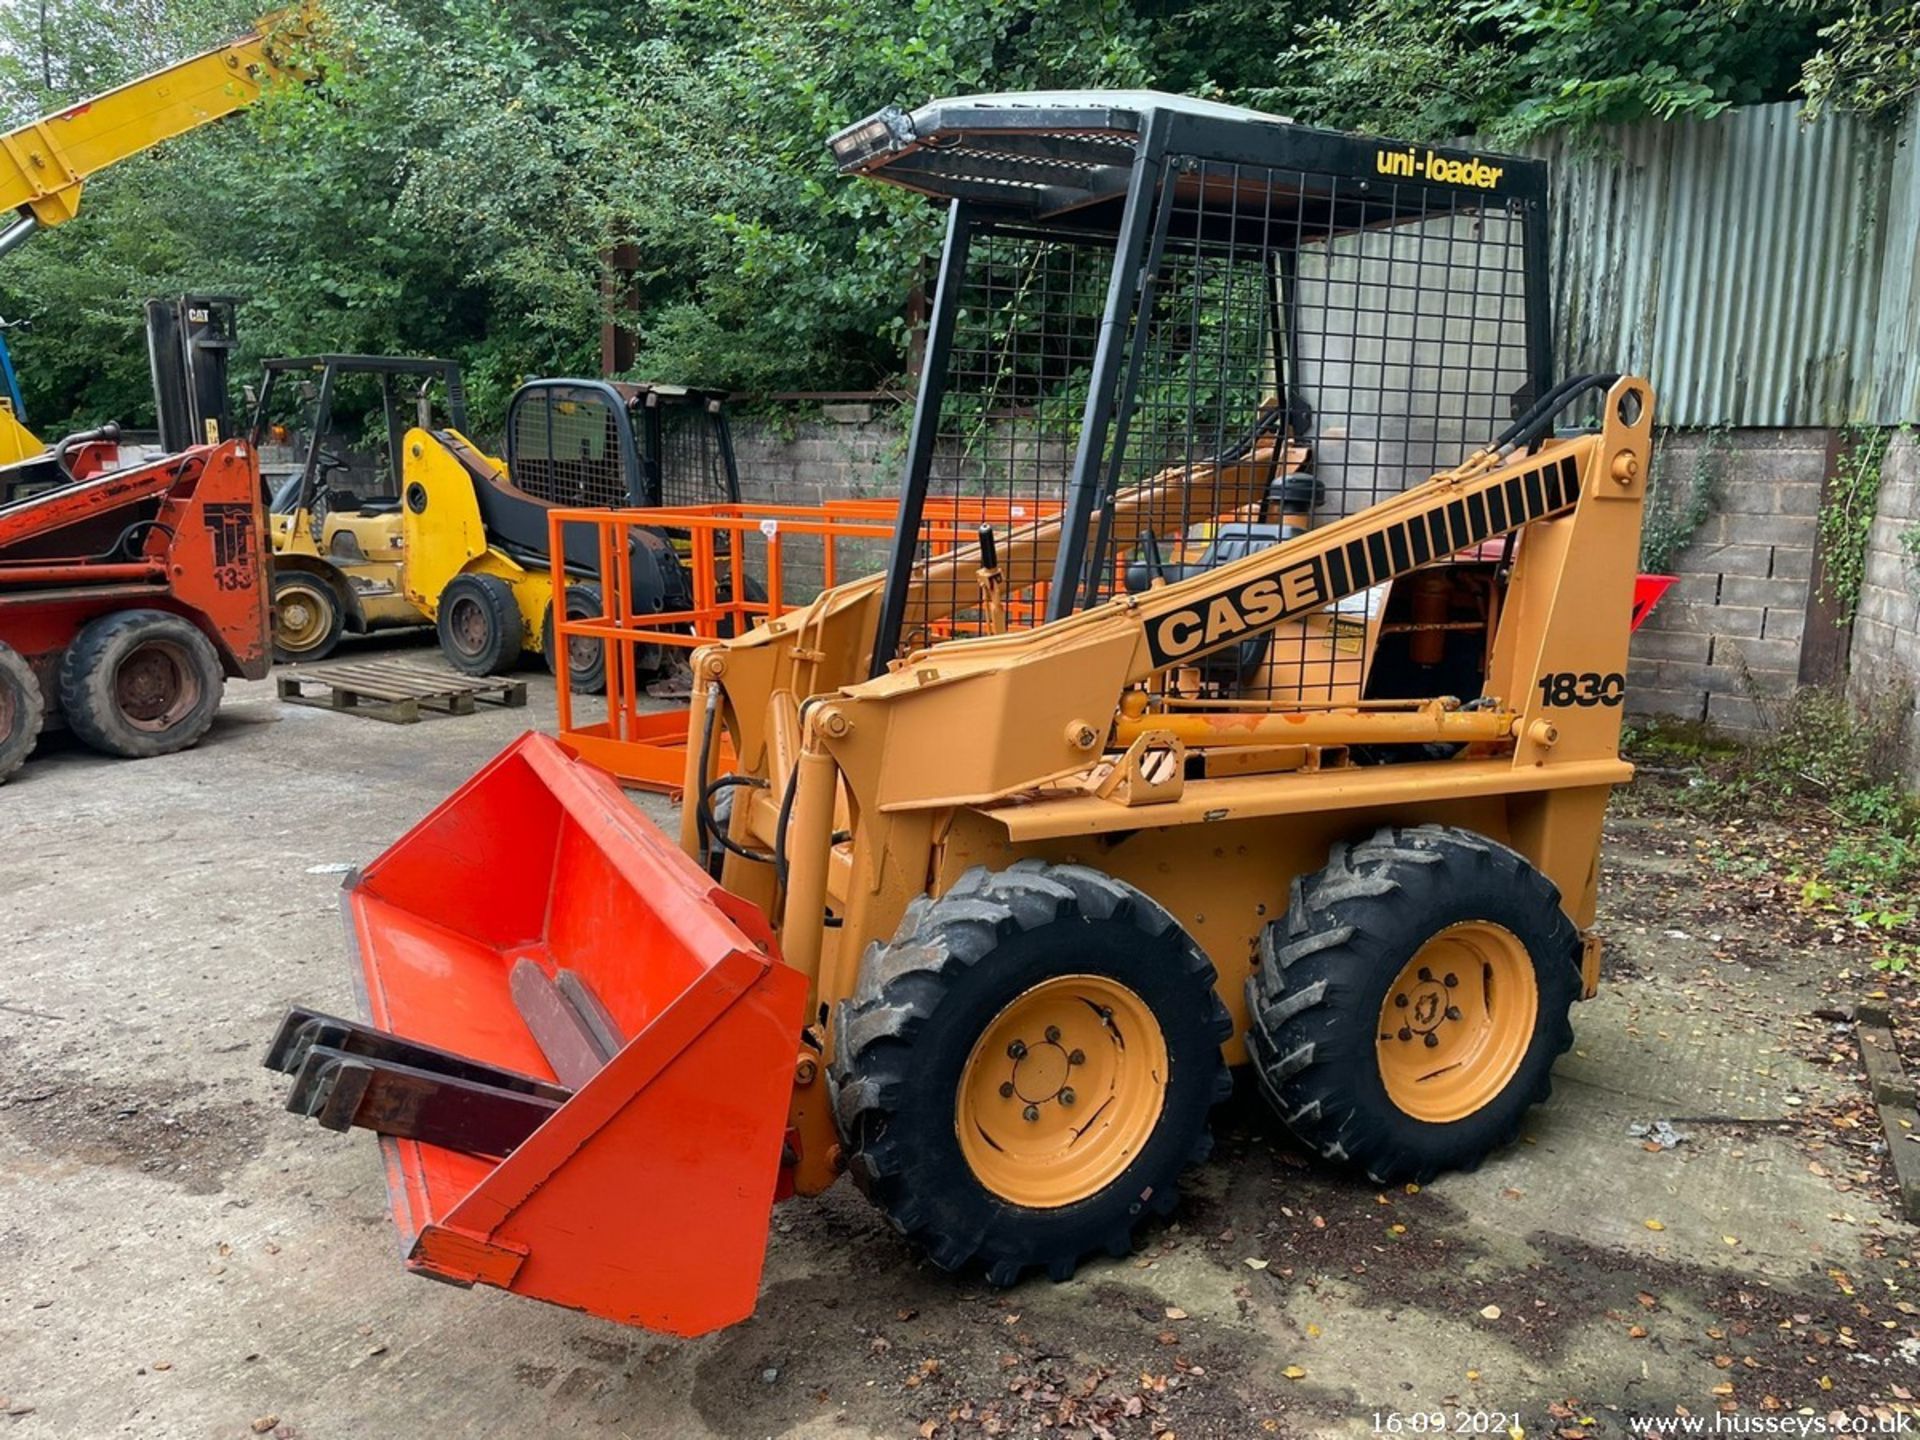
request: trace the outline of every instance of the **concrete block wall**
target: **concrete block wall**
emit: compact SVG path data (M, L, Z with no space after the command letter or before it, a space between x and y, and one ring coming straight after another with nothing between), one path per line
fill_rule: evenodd
M1849 665L1849 696L1862 707L1875 705L1891 694L1911 707L1907 724L1906 779L1913 788L1920 791L1920 552L1920 454L1920 442L1909 432L1893 438L1884 462L1876 519L1869 538L1862 590L1854 620Z
M1655 483L1684 504L1695 476L1705 470L1713 486L1712 513L1669 565L1679 580L1633 640L1627 701L1629 714L1680 717L1747 734L1765 727L1765 703L1789 695L1799 680L1802 641L1808 619L1821 488L1827 464L1828 432L1822 429L1753 429L1728 432L1667 432L1657 441Z
M898 497L899 464L905 442L904 416L895 407L862 403L796 406L790 413L771 416L735 415L731 427L744 502L813 507L833 499ZM782 541L782 586L787 602L799 604L821 588L825 580L824 542L813 537L791 536ZM837 578L846 580L880 567L885 552L880 544L854 540L837 545ZM763 542L749 536L747 548L749 573L766 576Z

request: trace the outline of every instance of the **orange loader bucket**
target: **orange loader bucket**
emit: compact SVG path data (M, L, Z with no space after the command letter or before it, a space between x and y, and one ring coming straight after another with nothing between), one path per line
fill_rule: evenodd
M285 1021L266 1062L296 1076L292 1107L340 1130L356 1125L379 1130L392 1209L410 1270L459 1284L484 1283L628 1324L690 1337L745 1319L754 1307L782 1155L805 993L803 977L779 962L760 912L727 893L634 809L611 779L541 735L525 734L345 886L344 910L370 1026L296 1009Z

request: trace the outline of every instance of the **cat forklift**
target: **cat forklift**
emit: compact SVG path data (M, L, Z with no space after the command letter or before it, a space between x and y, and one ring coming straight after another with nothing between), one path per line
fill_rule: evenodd
M1515 1139L1601 976L1594 912L1607 797L1633 773L1618 751L1654 395L1639 377L1551 374L1545 163L1446 147L1410 147L1155 92L967 96L878 112L830 141L842 173L924 192L947 216L888 567L697 655L678 843L646 821L609 779L538 733L523 736L343 886L359 1018L293 1010L265 1059L294 1078L289 1106L331 1128L376 1131L407 1267L685 1336L737 1322L753 1311L772 1202L850 1179L919 1252L1002 1285L1127 1251L1210 1149L1208 1115L1244 1069L1301 1145L1379 1186L1474 1167ZM1037 506L956 554L923 543L945 500L983 494Z
M509 669L527 652L554 664L548 510L577 505L659 506L738 501L738 477L720 396L681 387L572 379L538 379L521 386L508 404L506 457L492 457L469 439L464 387L456 363L432 358L332 354L269 359L253 403L255 444L284 444L304 432L305 455L275 483L269 509L275 564L275 655L281 661L315 661L332 652L344 634L434 624L442 651L454 668L476 676ZM632 531L625 590L640 614L687 608L690 582L671 538L657 529ZM566 559L574 615L600 614L599 555L585 535ZM574 641L568 672L575 689L604 689L604 648Z

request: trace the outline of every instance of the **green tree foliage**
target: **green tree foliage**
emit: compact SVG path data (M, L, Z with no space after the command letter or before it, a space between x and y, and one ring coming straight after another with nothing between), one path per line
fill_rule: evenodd
M1883 0L1854 0L1841 15L1819 31L1820 49L1806 64L1802 82L1809 119L1830 108L1884 118L1904 110L1920 90L1920 3L1887 3Z
M1787 98L1819 29L1820 10L1759 4L1752 0L1486 0L1441 7L1416 0L1364 0L1344 14L1325 14L1309 22L1280 58L1281 82L1257 93L1272 103L1326 123L1426 140L1472 132L1511 143L1554 128L1578 129L1646 118L1705 118L1735 105Z
M260 355L330 349L448 354L465 364L482 424L494 423L521 377L595 369L607 255L630 246L641 375L761 391L871 387L901 375L910 346L910 296L938 242L939 215L913 194L838 178L823 139L880 106L972 91L1153 85L1280 110L1307 121L1428 139L1472 131L1510 137L1647 116L1688 116L1787 94L1811 57L1819 104L1883 109L1904 80L1884 51L1902 31L1866 0L1805 0L1786 8L1734 0L1477 0L1451 7L1392 0L906 0L875 6L832 0L596 0L566 8L527 0L326 0L328 32L309 58L314 82L277 88L266 104L116 167L90 181L80 217L0 260L0 315L35 325L12 336L33 421L44 431L114 416L137 423L151 416L139 301L188 289L242 297L243 368ZM243 30L253 19L245 0L38 0L0 9L0 107L17 123Z

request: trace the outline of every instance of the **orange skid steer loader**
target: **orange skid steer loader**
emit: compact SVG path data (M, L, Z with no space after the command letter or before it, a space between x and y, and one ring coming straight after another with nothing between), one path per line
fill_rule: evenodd
M1209 1152L1208 1115L1243 1066L1301 1143L1384 1184L1471 1166L1512 1139L1571 1040L1570 1007L1599 983L1594 917L1601 822L1610 791L1632 774L1617 752L1653 398L1638 378L1550 376L1544 165L1449 151L1425 175L1383 175L1379 143L1205 102L1136 92L968 97L879 113L831 140L841 170L926 192L949 214L887 569L697 654L682 829L676 843L640 817L609 778L537 734L522 738L345 886L364 1020L290 1013L267 1060L295 1077L291 1109L378 1132L408 1267L690 1336L752 1313L772 1202L852 1178L904 1236L945 1268L979 1267L994 1284L1127 1250L1141 1224L1175 1207L1182 1171ZM925 543L943 510L987 498L1025 516L957 552ZM604 625L638 623L616 582L603 599Z

